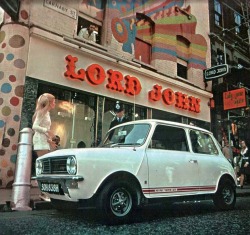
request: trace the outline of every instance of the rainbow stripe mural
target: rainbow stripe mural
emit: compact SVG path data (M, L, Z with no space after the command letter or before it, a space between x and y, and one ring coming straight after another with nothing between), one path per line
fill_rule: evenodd
M183 9L184 0L163 0L159 1L151 0L107 0L107 6L106 13L109 17L110 26L114 37L117 41L123 44L122 50L131 54L135 53L135 39L138 38L150 44L152 48L152 60L161 60L176 61L177 57L181 58L187 62L189 68L206 69L206 59L207 43L205 39L202 35L196 34L197 19L191 13L191 7L189 6ZM93 8L92 15L95 10L96 17L102 15L103 8L98 10L101 5L99 1L84 0L82 4L88 5L89 9ZM179 37L184 38L187 43L180 43L178 39ZM143 16L148 20L143 23L141 17Z

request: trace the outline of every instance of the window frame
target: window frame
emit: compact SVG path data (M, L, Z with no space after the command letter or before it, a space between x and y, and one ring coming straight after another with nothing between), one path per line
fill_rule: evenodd
M215 25L220 26L222 26L222 6L220 2L221 1L215 0L214 1L214 15Z
M235 32L236 34L240 34L241 32L240 27L242 23L242 19L241 15L237 12L234 12L234 18L235 28Z
M187 81L188 77L188 67L187 69L188 64L187 61L184 60L180 58L177 58L177 76L183 79L186 79ZM183 73L184 68L185 70Z
M86 27L91 24L96 26L97 28L98 26L98 32L96 34L96 42L91 42L92 43L100 45L102 45L102 39L101 41L102 34L102 30L103 22L95 19L81 12L79 12L78 15L77 23L75 32L74 37L81 41L85 42L89 42L91 41L87 40L78 36L79 31L86 25ZM82 28L81 25L84 25ZM82 23L83 22L85 23Z
M162 150L173 151L190 152L187 136L185 129L181 127L171 126L169 125L157 124L156 128L155 126L154 132L151 138L149 148ZM173 136L178 136L178 138L173 140ZM175 134L175 135L169 134L170 132ZM182 131L182 136L180 135L181 133L180 131ZM176 134L177 132L180 134Z
M210 134L199 130L191 129L189 131L189 136L192 150L195 154L214 155L219 155L219 152L214 140ZM206 144L205 139L206 138L202 139L202 136L207 136L206 140L208 140L208 141ZM207 149L209 148L209 144L211 149Z

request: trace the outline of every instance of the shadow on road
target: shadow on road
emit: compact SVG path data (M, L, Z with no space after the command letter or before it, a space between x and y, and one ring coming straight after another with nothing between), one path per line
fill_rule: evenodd
M200 202L198 201L196 202L186 202L170 204L166 205L167 204L156 204L147 206L137 210L134 215L131 219L130 223L141 223L162 220L169 218L181 217L193 215L194 216L201 214L208 213L215 213L216 209L214 206L212 201L204 201ZM51 211L51 216L66 218L70 220L74 220L77 223L82 223L84 220L84 223L88 223L89 226L93 226L105 223L102 219L101 215L98 210L92 209L83 209L85 210L69 211Z

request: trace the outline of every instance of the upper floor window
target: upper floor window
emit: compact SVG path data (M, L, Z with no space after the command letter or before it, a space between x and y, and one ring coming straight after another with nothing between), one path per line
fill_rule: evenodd
M177 49L176 47L177 55L177 76L182 78L187 79L188 78L187 73L188 62L190 51L190 42L185 38L179 35L177 35Z
M139 13L136 14L137 19L136 28L137 28L137 32L135 42L135 59L142 61L144 63L149 64L151 63L152 45L152 38L154 27L154 22L147 16L143 14Z
M215 16L215 24L218 26L222 26L222 9L221 4L218 0L214 0L214 4Z
M101 30L101 26L100 26L96 24L91 21L81 17L78 17L78 21L77 34L78 38L96 43L101 44L101 36L100 38Z
M106 1L100 0L96 0L94 1L82 1L79 3L79 7L78 22L76 32L78 39L81 39L85 41L90 41L95 43L102 44L101 39L102 28L104 16L104 11L106 3Z
M187 79L187 63L186 61L179 58L177 58L177 76L182 78Z
M217 62L217 65L224 64L225 64L225 60L223 51L222 51L218 49L217 50L217 54L216 58Z
M234 12L234 16L235 26L235 33L238 34L240 33L240 27L242 23L242 19L240 15L236 12Z

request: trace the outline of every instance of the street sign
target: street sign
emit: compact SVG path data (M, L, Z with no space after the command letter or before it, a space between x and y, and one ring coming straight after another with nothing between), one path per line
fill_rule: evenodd
M217 78L222 77L228 73L229 71L228 66L227 64L223 64L221 65L215 66L208 69L204 71L204 75L205 81L207 81Z
M242 108L247 106L247 102L246 89L244 88L239 88L241 89L236 89L225 92L223 92L223 98L224 110L228 110L233 109Z

